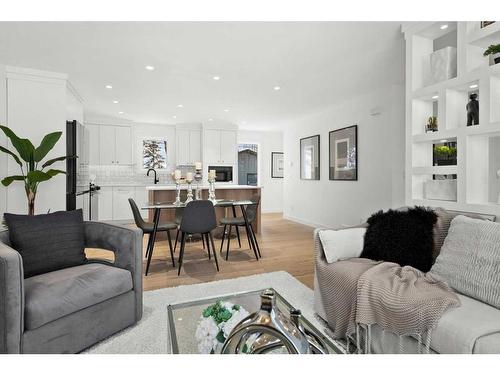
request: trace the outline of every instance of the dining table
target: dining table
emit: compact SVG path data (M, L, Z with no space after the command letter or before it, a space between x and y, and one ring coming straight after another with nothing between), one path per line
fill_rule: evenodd
M147 252L148 256L145 274L147 277L151 261L158 228L159 224L161 211L172 209L185 208L189 202L172 203L168 202L150 202L145 204L140 208L143 210L154 210L153 221L153 232L149 235L152 236L152 241L148 241L148 247ZM245 230L250 231L248 218L247 217L246 207L252 205L259 204L251 200L239 200L217 199L215 201L211 201L215 207L226 207L232 209L233 216L236 216L236 208L239 207L245 222ZM249 236L250 241L250 245L258 260L258 252L256 244L252 236ZM170 242L169 245L171 258L173 267L175 268L175 264L172 246Z

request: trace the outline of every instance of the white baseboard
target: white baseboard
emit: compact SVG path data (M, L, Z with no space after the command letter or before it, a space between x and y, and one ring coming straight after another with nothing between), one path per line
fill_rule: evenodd
M315 228L324 228L328 226L326 226L322 224L308 221L291 216L287 215L283 215L283 218L287 220L293 221L307 226Z
M261 209L261 213L267 213L265 214L270 213L281 213L283 212L282 209Z

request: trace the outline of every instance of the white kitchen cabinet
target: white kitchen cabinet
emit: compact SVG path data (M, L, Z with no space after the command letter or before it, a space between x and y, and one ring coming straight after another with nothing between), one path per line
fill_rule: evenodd
M221 162L225 164L236 164L237 140L237 135L235 131L229 130L222 130L220 133Z
M98 193L98 221L109 220L113 220L113 187L101 187Z
M115 127L115 158L116 164L123 165L132 165L132 140L131 127Z
M111 165L115 164L115 126L99 126L99 141L100 165Z
M128 220L133 219L133 216L130 205L128 201L129 198L135 198L135 187L113 187L113 220Z
M86 149L88 152L88 165L100 165L100 157L99 134L99 126L92 124L85 124L86 133L86 137L87 143Z
M201 161L201 130L183 129L176 129L176 149L177 165L191 165L198 161Z
M230 130L206 129L204 135L205 163L236 164L236 159L237 137L236 131Z
M129 165L133 164L132 159L132 136L131 127L106 125L99 125L99 143L100 165Z

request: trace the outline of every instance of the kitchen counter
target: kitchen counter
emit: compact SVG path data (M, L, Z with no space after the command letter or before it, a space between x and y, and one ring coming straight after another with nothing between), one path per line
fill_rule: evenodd
M219 184L221 185L216 184L215 187L216 191L219 190L232 190L259 189L263 188L260 186L241 185L225 184ZM164 185L159 184L155 185L146 186L146 190L159 191L165 190L169 191L172 190L176 190L176 185ZM181 190L187 190L187 184L182 183L180 186ZM200 189L208 190L209 186L207 185L202 185ZM192 183L192 189L195 190L196 188L196 183Z
M215 190L216 198L220 199L237 200L251 200L257 195L261 195L261 186L238 185L228 184L215 184ZM158 184L146 186L149 202L173 202L176 197L176 185L166 185ZM222 217L231 216L242 216L238 209L233 211L222 207L216 207L216 213L218 223ZM160 221L173 221L175 218L175 210L166 209L161 211ZM260 233L261 219L261 208L259 204L257 210L257 214L254 225L254 228L257 233ZM186 197L187 184L181 184L181 201L185 201ZM203 199L208 199L208 185L201 185L202 190L201 194ZM154 210L149 210L149 222L153 221ZM196 184L192 184L193 191L193 195L195 194ZM161 232L157 234L161 237Z

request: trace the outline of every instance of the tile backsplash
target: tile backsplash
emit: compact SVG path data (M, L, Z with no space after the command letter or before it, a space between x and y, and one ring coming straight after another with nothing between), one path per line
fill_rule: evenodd
M93 166L91 165L82 167L78 176L78 184L87 184L91 179L95 178L96 185L109 186L132 185L143 186L152 185L154 180L154 176L152 172L148 177L146 174L146 170L140 171L134 166ZM171 174L175 168L181 169L183 177L188 172L194 172L194 167L190 166L181 166L175 167L173 166L163 170L157 170L157 176L160 181L159 184L174 184Z

